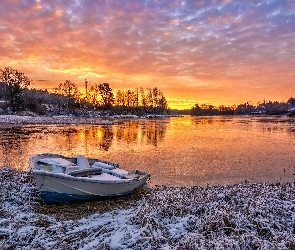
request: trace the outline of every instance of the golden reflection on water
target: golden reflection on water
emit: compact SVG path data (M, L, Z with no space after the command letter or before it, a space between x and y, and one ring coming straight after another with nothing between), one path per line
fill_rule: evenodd
M100 158L118 163L122 168L143 170L151 173L151 185L161 184L182 185L230 184L248 181L253 182L261 182L294 181L295 175L295 162L294 158L295 142L295 121L287 118L221 117L194 117L186 116L173 118L157 119L144 119L120 121L115 125L53 125L5 126L0 127L0 166L8 165L18 169L27 169L29 157L33 154L48 152L52 152L70 156L83 155Z

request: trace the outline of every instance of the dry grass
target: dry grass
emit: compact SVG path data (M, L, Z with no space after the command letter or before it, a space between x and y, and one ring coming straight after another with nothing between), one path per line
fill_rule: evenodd
M40 199L33 179L25 173L6 167L0 169L1 178L0 203L0 248L7 249L70 249L170 249L295 249L295 183L281 184L251 184L227 186L189 187L178 187L160 186L153 189L139 189L129 195L115 198L107 198L102 200L64 205L44 205Z
M95 213L100 213L100 214L111 211L115 209L129 209L136 205L139 200L140 200L150 192L150 189L141 188L136 190L135 190L130 194L122 196L116 197L102 198L98 200L92 201L80 202L69 204L55 204L47 205L40 201L39 203L32 206L33 211L38 214L43 214L55 216L59 221L68 220L77 220Z

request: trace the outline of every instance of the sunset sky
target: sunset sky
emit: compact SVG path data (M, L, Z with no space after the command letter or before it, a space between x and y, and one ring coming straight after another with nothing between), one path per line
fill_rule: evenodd
M190 108L196 103L233 105L248 102L256 105L258 101L266 100L287 101L291 96L295 97L295 1L291 0L195 0L101 0L97 1L91 0L0 0L0 68L9 67L20 70L33 80L35 88L52 88L69 79L82 89L85 77L91 84L108 82L115 92L119 89L135 89L139 87L157 87L164 92L170 108Z

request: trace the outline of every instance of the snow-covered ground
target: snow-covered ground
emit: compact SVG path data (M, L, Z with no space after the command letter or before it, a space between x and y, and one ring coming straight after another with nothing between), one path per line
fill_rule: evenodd
M115 123L109 119L130 119L151 118L157 118L172 117L168 115L148 115L140 117L135 115L107 115L108 120L104 117L86 117L64 116L39 116L31 112L30 115L0 115L0 124L16 124L20 125L27 124L95 124L100 125L111 124Z
M227 186L189 187L174 187L161 186L151 189L141 189L136 191L131 195L98 201L64 205L44 205L40 199L33 179L24 172L14 170L8 167L0 167L0 249L295 249L295 183L281 185L277 184L251 184Z
M20 124L18 125L27 124L103 124L101 125L108 124L113 124L113 122L109 120L104 120L96 118L75 117L63 116L56 116L52 117L46 116L30 116L4 115L0 115L0 124Z

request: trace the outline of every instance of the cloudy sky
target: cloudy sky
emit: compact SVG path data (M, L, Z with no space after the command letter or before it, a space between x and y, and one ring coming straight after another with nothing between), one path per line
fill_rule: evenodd
M291 0L158 0L45 0L0 0L0 69L8 66L22 71L33 81L35 88L51 88L66 80L70 80L83 89L85 77L91 84L108 82L115 92L119 89L135 89L139 87L157 87L164 92L171 108L189 108L196 103L203 103L217 105L223 104L228 105L250 102L255 105L264 99L269 100L285 101L290 97L295 95L295 1Z

